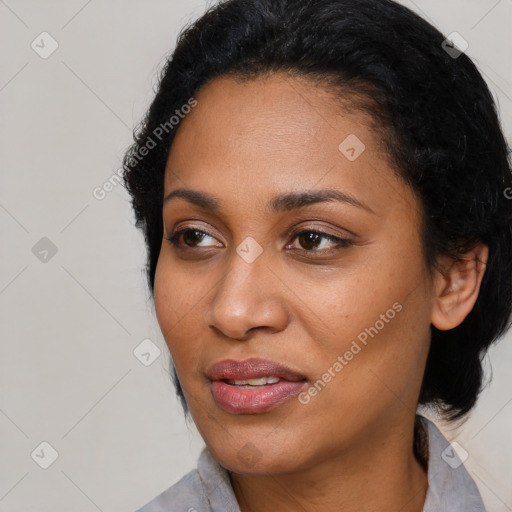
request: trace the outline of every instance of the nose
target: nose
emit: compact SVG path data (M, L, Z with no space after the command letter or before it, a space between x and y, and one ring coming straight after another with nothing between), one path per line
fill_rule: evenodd
M264 330L273 333L281 331L287 326L289 315L284 302L284 298L279 291L282 287L271 269L263 253L253 263L248 263L235 252L229 263L229 267L218 283L213 300L209 304L206 321L209 327L219 331L227 337L241 341L246 340L251 336L250 331Z

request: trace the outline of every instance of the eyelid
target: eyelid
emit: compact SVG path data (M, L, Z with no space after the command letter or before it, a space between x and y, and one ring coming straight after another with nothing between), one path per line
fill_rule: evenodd
M195 249L195 247L186 247L188 246L183 247L179 244L173 242L173 240L176 240L184 234L188 232L198 232L213 238L218 241L217 237L209 232L203 229L199 229L194 227L184 226L186 227L181 227L172 231L170 234L165 236L164 238L172 243L172 245L178 249ZM219 241L221 244L223 243ZM198 247L199 249L202 247Z
M305 225L300 225L295 228L293 228L288 236L295 236L304 232L315 232L327 237L346 239L351 238L349 239L355 238L356 235L345 229L344 229L342 233L335 233L331 230L323 225Z
M185 223L180 225L178 222L178 227L174 226L170 234L166 235L165 238L168 239L181 232L190 230L191 231L198 231L207 234L207 235L220 241L218 236L212 233L212 231L207 228L203 227L203 225L189 225ZM187 222L203 222L199 219L191 219ZM165 232L165 226L164 229Z
M312 233L316 234L322 238L330 241L335 246L330 249L316 250L296 249L291 249L296 251L308 253L316 253L319 255L326 255L343 248L353 245L353 242L351 238L340 236L334 235L327 232L316 229L304 228L294 232L290 236L292 243L301 235L305 233ZM287 247L292 244L288 244Z
M358 236L353 232L345 228L337 228L342 229L342 233L334 233L322 224L307 225L303 225L304 222L314 222L312 223L325 222L321 219L312 219L307 217L303 218L299 216L295 218L293 224L286 227L284 231L286 238L305 230L318 232L323 235L338 238L357 238ZM219 239L217 235L213 234L208 228L204 228L200 225L191 225L184 224L176 228L176 225L171 231L169 237L176 233L176 232L186 228L203 232L214 238ZM203 220L199 218L195 219L191 218L186 222L203 222ZM295 226L298 222L299 224Z

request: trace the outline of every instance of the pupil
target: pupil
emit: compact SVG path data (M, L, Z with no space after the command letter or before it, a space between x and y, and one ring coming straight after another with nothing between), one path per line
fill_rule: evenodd
M188 231L183 234L183 236L184 240L187 245L194 245L194 242L199 242L204 238L204 234L199 232L200 231ZM192 243L188 243L191 239Z
M301 244L305 249L309 250L316 246L317 245L316 240L321 236L315 233L309 233L307 234L303 234L299 237Z

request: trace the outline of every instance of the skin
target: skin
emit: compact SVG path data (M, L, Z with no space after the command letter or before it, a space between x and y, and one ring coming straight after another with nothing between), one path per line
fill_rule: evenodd
M430 341L430 325L450 330L464 319L476 301L487 254L485 246L478 246L459 264L440 257L443 273L428 274L421 247L421 204L411 189L396 175L367 114L343 107L334 92L316 86L306 78L293 78L279 73L242 82L226 77L215 78L196 94L198 104L179 125L167 162L164 196L181 187L212 194L221 203L218 212L203 208L178 197L163 204L164 234L155 277L155 305L158 322L169 348L193 418L212 455L231 472L232 485L242 512L267 510L421 512L427 489L427 475L412 452L414 418ZM213 399L205 370L219 360L258 357L280 362L306 377L305 390L322 377L364 329L374 325L397 302L403 307L306 405L294 397L272 410L258 414L232 414L221 409ZM335 201L315 203L292 211L273 213L266 209L267 202L277 194L333 189L355 197L369 209ZM354 162L346 158L337 147L351 133L365 143L365 150ZM351 240L350 246L341 247L325 238L314 241L293 234L307 228ZM264 251L250 264L235 250L250 235ZM203 239L180 236L181 248L173 246L166 237L185 226L208 233Z

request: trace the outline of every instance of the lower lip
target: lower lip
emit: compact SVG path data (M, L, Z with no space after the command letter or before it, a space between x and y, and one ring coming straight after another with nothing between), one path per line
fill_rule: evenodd
M220 407L228 412L238 414L253 414L265 412L275 408L282 404L287 400L297 395L305 384L305 381L290 382L290 381L282 380L276 383L257 387L253 389L242 389L234 385L231 385L223 381L213 381L211 385L212 394L216 402Z

